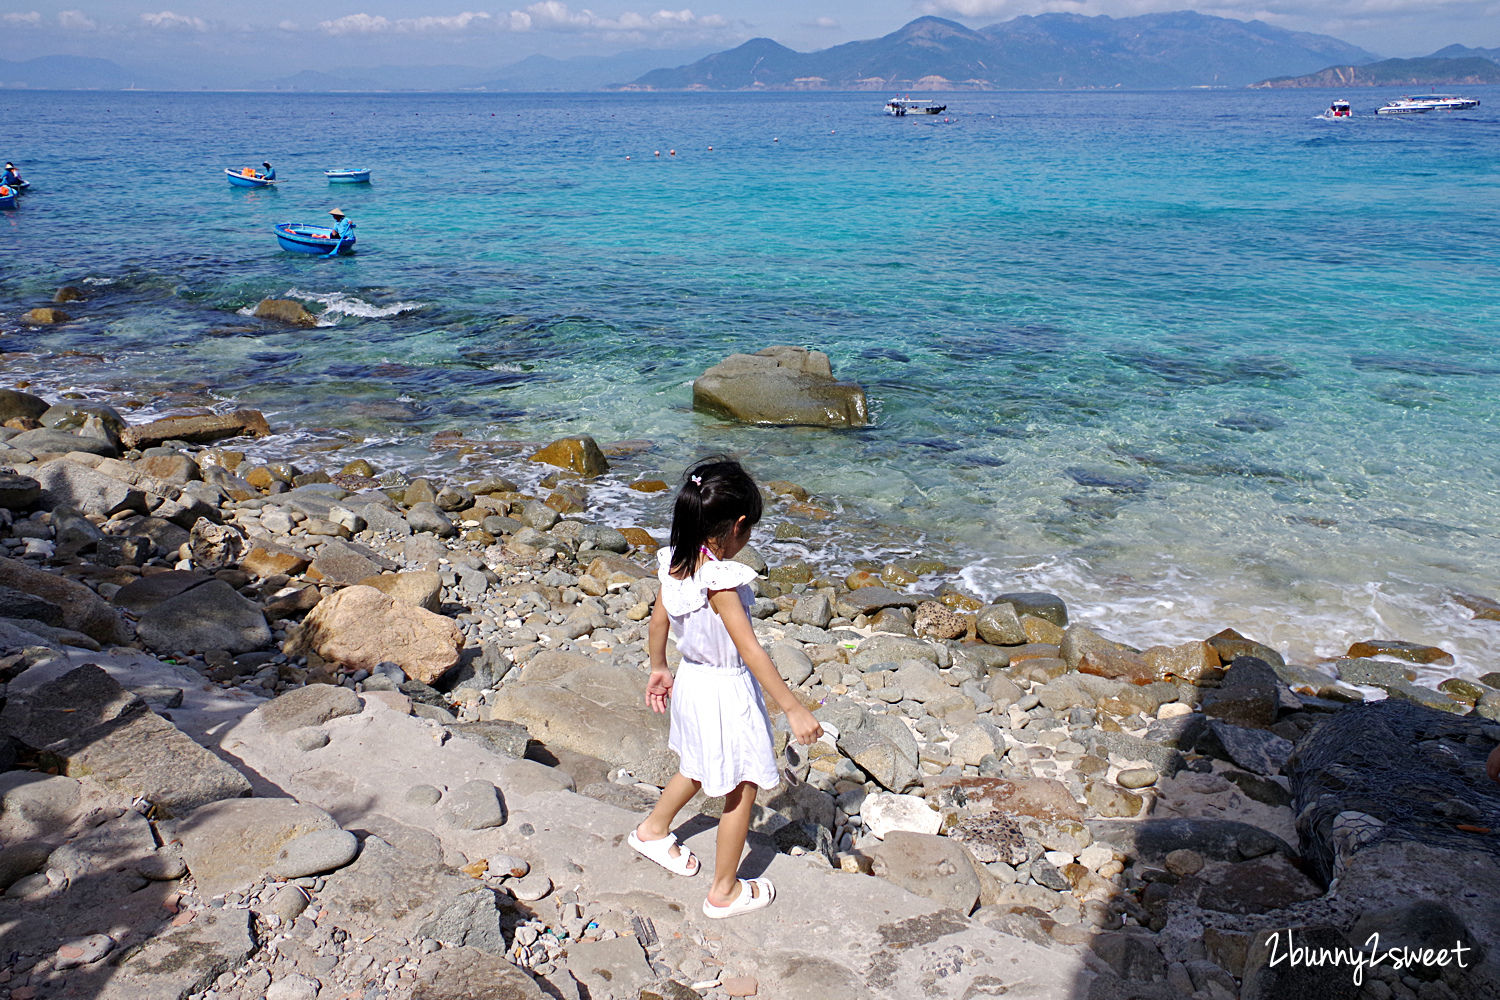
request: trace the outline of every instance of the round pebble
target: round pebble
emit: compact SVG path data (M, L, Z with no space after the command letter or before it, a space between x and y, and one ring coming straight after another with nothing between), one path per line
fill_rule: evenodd
M1204 867L1204 858L1196 852L1189 849L1179 849L1167 853L1165 860L1165 867L1171 873L1180 877L1196 874Z
M1117 783L1122 787L1128 789L1135 789L1147 787L1155 784L1159 776L1155 770L1148 768L1135 768L1121 771L1117 777Z
M547 896L552 890L552 883L548 877L538 872L532 872L519 879L507 883L507 887L516 898L524 902L531 902L539 900Z
M54 965L57 970L64 970L96 962L114 949L115 941L105 934L95 934L68 942L58 948Z
M309 903L309 897L303 889L294 885L288 885L279 890L272 899L270 905L270 911L284 921L290 922L294 920L305 910Z
M315 831L293 839L283 846L273 867L273 873L283 878L297 878L332 871L347 865L358 853L358 842L353 834L340 829Z
M407 803L416 806L429 806L434 805L442 798L442 792L434 786L425 784L419 784L411 787L407 792L405 798Z

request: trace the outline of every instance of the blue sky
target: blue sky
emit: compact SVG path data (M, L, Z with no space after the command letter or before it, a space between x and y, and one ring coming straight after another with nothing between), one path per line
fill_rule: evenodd
M711 51L727 48L754 36L769 36L799 51L885 34L921 14L937 14L977 28L1018 15L1054 11L1121 16L1184 8L1182 0L773 0L693 0L692 6L675 7L685 0L602 0L493 3L488 0L345 0L341 3L309 0L65 0L61 3L0 0L0 58L16 60L58 53L106 57L131 67L169 67L175 75L282 74L306 68L443 64L496 68L537 53L559 57L608 54L639 48ZM1419 56L1451 42L1500 47L1500 0L1329 0L1314 6L1302 0L1211 0L1194 8L1221 16L1262 20L1285 28L1329 33L1383 55Z

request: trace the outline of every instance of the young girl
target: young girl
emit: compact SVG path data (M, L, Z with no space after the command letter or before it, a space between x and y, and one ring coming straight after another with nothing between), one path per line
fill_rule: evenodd
M654 711L665 712L670 695L671 713L669 747L680 756L680 769L667 785L651 815L628 836L630 846L674 874L696 875L699 863L669 832L676 814L699 791L726 798L717 833L715 874L702 907L705 915L716 919L765 907L775 896L769 878L739 879L737 875L758 787L772 789L779 781L763 690L784 710L792 733L799 742L812 743L823 733L818 721L795 698L755 636L749 617L754 569L731 560L746 544L763 508L758 488L743 468L734 460L713 457L690 467L676 498L669 547L659 551L660 592L649 626L650 675L645 700ZM669 625L683 657L675 681L665 661Z

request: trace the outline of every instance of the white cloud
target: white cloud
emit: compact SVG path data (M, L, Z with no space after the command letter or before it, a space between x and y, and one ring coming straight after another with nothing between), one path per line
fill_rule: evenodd
M493 20L493 15L483 12L463 12L449 16L429 16L391 19L383 16L363 13L349 15L332 20L320 22L319 28L328 34L343 35L392 33L426 34L431 33L461 32Z
M601 16L588 9L573 10L567 5L556 0L542 0L521 10L509 13L512 30L540 30L612 33L627 32L667 32L725 28L729 22L719 15L697 16L689 9L673 11L664 9L648 14L627 11L614 18Z
M806 27L820 29L836 29L840 27L840 23L835 18L828 16L821 16L803 24Z
M182 15L169 11L162 11L158 13L143 13L139 16L143 22L150 27L158 29L180 29L204 32L208 30L208 25L203 19L193 16Z
M11 25L35 27L41 25L42 15L36 11L22 13L7 13L0 17L5 23Z
M359 13L320 22L318 28L330 35L423 34L458 33L485 27L510 32L550 31L554 32L610 34L628 33L642 35L723 29L729 26L728 20L718 15L698 16L689 9L673 10L660 9L652 13L624 12L614 17L602 16L588 9L575 10L558 0L541 0L522 9L512 10L504 14L465 12L453 15L398 18Z
M59 25L66 30L91 31L97 29L97 23L80 10L65 10L58 14Z

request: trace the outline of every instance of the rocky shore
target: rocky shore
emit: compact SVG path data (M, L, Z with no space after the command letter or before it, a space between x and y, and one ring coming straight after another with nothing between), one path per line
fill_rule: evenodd
M628 851L622 839L675 769L663 718L644 709L646 619L657 587L651 565L667 525L610 528L588 493L611 451L586 438L561 439L530 453L550 473L529 491L504 478L440 482L347 462L335 468L247 461L236 440L274 435L258 412L198 413L133 426L108 406L0 390L0 757L0 999L69 998L715 998L1016 997L1075 998L1488 997L1500 995L1500 797L1482 765L1500 738L1500 674L1423 689L1408 665L1443 661L1443 650L1374 637L1332 663L1288 664L1277 650L1228 630L1180 646L1139 649L1070 621L1066 604L1050 593L966 594L953 568L929 561L866 565L839 577L795 559L769 564L753 546L739 557L758 571L757 630L783 676L829 731L812 747L789 746L776 719L789 780L760 800L746 868L777 880L780 899L768 911L720 924L697 916L703 880L675 879ZM1289 944L1360 949L1374 933L1386 958L1363 967L1297 961ZM794 482L767 482L768 516L818 517L821 502ZM711 865L713 802L679 834ZM671 470L631 488L664 493ZM1396 949L1429 949L1402 968ZM1479 618L1495 603L1466 596Z

